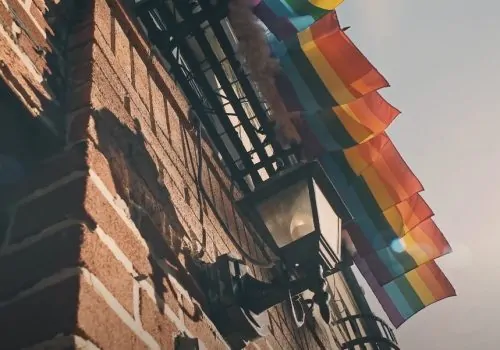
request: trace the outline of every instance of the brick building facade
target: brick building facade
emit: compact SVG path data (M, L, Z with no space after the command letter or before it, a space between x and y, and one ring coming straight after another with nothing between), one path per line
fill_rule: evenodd
M212 263L218 255L230 252L238 256L238 244L258 260L261 256L243 219L238 216L233 204L238 195L209 144L198 137L197 130L188 116L189 105L162 64L162 60L144 37L127 9L128 2L115 0L62 1L58 0L1 0L0 5L0 121L0 169L6 175L0 186L0 349L40 348L129 349L174 349L176 336L195 338L207 349L230 348L204 310L206 297L193 269L193 256ZM297 328L286 304L270 310L270 334L247 347L251 349L328 349L337 347L335 331L310 319L302 328ZM266 271L250 265L256 278L266 279ZM196 185L200 179L205 190L202 194Z

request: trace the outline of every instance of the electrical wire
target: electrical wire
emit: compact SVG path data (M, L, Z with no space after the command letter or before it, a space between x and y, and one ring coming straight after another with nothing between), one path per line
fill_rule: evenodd
M202 140L202 126L201 121L197 118L198 126L198 135L197 144L198 160L197 179L197 183L199 206L199 212L200 222L202 229L202 239L200 251L196 254L198 258L202 258L205 254L205 249L206 245L207 237L206 231L204 227L204 207L205 203L202 188L202 177L203 163Z
M203 194L204 190L202 180L203 161L202 144L202 123L197 115L198 131L197 139L198 157L197 181L198 183L198 195L200 203L200 221L203 227L204 212L203 209ZM268 259L267 263L260 261L254 258L247 252L243 248L239 242L228 232L228 237L236 248L246 261L257 267L269 269L275 266L275 262L271 260L263 247L256 242L261 250L264 257ZM206 238L206 232L203 230L202 244L200 250L196 255L200 258L205 254ZM234 189L234 183L232 181L230 191L230 199L232 204L235 205L233 193Z

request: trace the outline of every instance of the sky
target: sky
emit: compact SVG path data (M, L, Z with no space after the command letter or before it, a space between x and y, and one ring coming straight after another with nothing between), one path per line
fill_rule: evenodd
M500 99L498 85L500 78L500 3L492 0L465 1L461 0L346 0L338 9L341 26L352 26L346 33L358 47L389 81L392 86L381 91L385 98L403 112L389 128L389 133L403 156L425 187L423 196L435 211L435 220L450 242L454 252L437 261L456 288L458 296L446 299L428 307L409 320L395 332L402 350L423 350L500 349L500 261L497 250L500 245L500 213L494 212L500 208L496 201L500 196L500 146L497 134L500 129ZM372 308L378 313L382 312L378 306Z

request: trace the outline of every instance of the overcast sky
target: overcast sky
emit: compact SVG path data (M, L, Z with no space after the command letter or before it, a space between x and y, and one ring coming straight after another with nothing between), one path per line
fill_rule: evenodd
M385 97L403 112L390 128L389 132L403 156L425 186L424 196L436 213L435 219L456 252L437 260L456 288L458 296L444 300L425 309L401 326L396 334L403 350L423 350L500 349L500 261L498 257L500 218L500 148L498 134L500 130L500 3L493 0L350 0L346 0L338 9L341 26L353 26L347 33L360 49L391 83L391 87L382 91Z

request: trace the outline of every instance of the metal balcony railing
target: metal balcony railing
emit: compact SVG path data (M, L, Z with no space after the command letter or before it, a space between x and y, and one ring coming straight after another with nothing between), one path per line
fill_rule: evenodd
M363 315L352 315L336 320L333 327L335 332L341 335L341 349L356 350L400 350L396 338L391 328L381 319L374 315Z
M172 75L187 98L193 110L198 117L235 183L244 192L251 191L252 187L275 175L282 168L291 165L299 151L297 147L283 149L276 140L269 110L254 82L249 79L246 67L238 60L235 50L237 43L227 19L228 7L228 0L215 1L203 0L136 0L135 13L143 27L148 38L163 56Z

